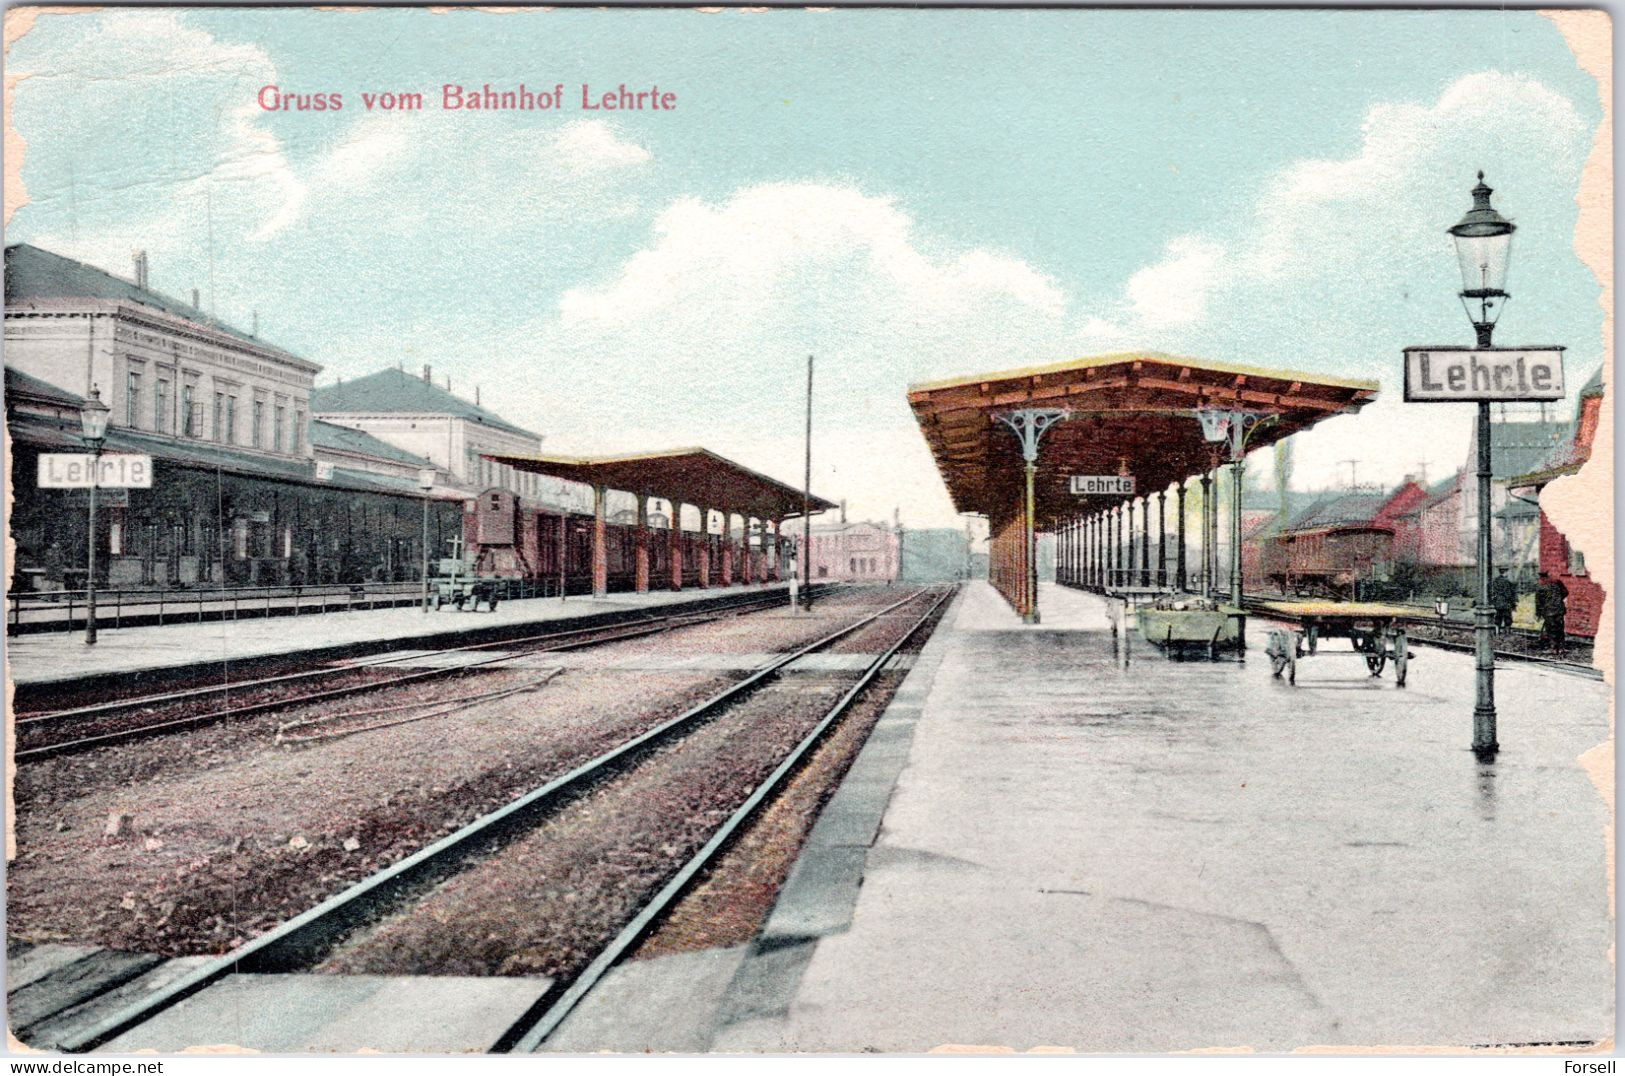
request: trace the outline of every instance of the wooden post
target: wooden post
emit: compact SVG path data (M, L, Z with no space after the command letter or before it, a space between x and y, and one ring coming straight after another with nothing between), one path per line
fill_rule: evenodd
M607 595L607 560L605 512L607 491L605 485L594 485L594 516L592 550L592 591L595 598Z
M683 563L681 539L682 532L681 521L681 502L675 498L668 498L670 507L670 527L668 533L668 555L670 567L670 586L672 591L681 591L683 583Z
M648 497L646 493L640 492L636 495L635 555L635 565L634 588L636 593L647 593L650 587L647 513Z

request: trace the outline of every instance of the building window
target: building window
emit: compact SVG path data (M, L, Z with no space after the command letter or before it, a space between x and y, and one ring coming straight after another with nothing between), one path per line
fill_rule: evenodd
M1568 554L1568 575L1575 577L1582 577L1586 575L1586 569L1584 555L1580 551L1570 547Z
M222 441L226 439L224 435L224 420L225 398L223 393L215 392L213 400L212 425L213 434L215 441Z
M167 379L159 378L156 383L154 403L154 429L162 433L167 433L170 427L168 410L169 406L169 391L170 383Z
M231 529L233 554L236 559L240 560L248 558L249 523L247 519L240 518L233 520Z
M183 385L180 398L181 416L181 432L184 437L197 437L196 422L194 411L194 388L190 385Z
M119 556L124 554L123 531L123 524L115 519L109 523L108 551L111 556Z
M236 396L228 396L225 403L226 413L225 441L232 444L236 443L235 427L236 407Z
M132 428L139 428L139 415L141 374L132 371L127 374L126 403L126 415L125 424Z
M256 399L252 404L251 423L251 443L253 447L258 448L263 447L263 418L264 402Z
M305 418L305 414L302 410L294 409L294 422L291 432L291 451L297 455L302 449L302 435Z
M285 408L277 405L274 409L272 432L272 449L276 452L283 452L284 436L284 424Z

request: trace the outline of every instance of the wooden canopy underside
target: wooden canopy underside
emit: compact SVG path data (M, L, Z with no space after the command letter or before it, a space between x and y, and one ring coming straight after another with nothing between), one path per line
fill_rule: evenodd
M1248 439L1249 450L1269 445L1335 415L1356 412L1378 394L1376 383L1214 363L1140 351L912 386L907 396L958 512L981 513L997 523L1021 511L1023 461L1017 436L996 416L1022 408L1068 409L1072 417L1051 427L1041 443L1035 486L1035 519L1040 530L1077 515L1122 504L1123 497L1079 497L1069 493L1069 476L1133 474L1140 494L1149 494L1211 468L1217 447L1206 441L1194 412L1201 407L1245 411L1271 417Z

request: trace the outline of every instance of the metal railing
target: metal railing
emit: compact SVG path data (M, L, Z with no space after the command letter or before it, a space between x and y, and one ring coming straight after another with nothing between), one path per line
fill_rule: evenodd
M421 602L422 586L420 580L382 583L341 583L236 587L210 586L192 589L158 588L96 589L97 625L110 628L171 623L317 614L381 608L414 607ZM13 591L7 595L6 634L73 630L84 625L87 618L87 589L43 591ZM502 600L558 596L558 580L503 580Z

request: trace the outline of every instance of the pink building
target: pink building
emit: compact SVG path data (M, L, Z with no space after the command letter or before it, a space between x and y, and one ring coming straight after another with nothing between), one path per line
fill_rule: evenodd
M899 560L899 536L897 530L884 523L865 522L812 524L809 575L813 581L893 582L897 579ZM799 538L795 524L788 524L788 533Z

